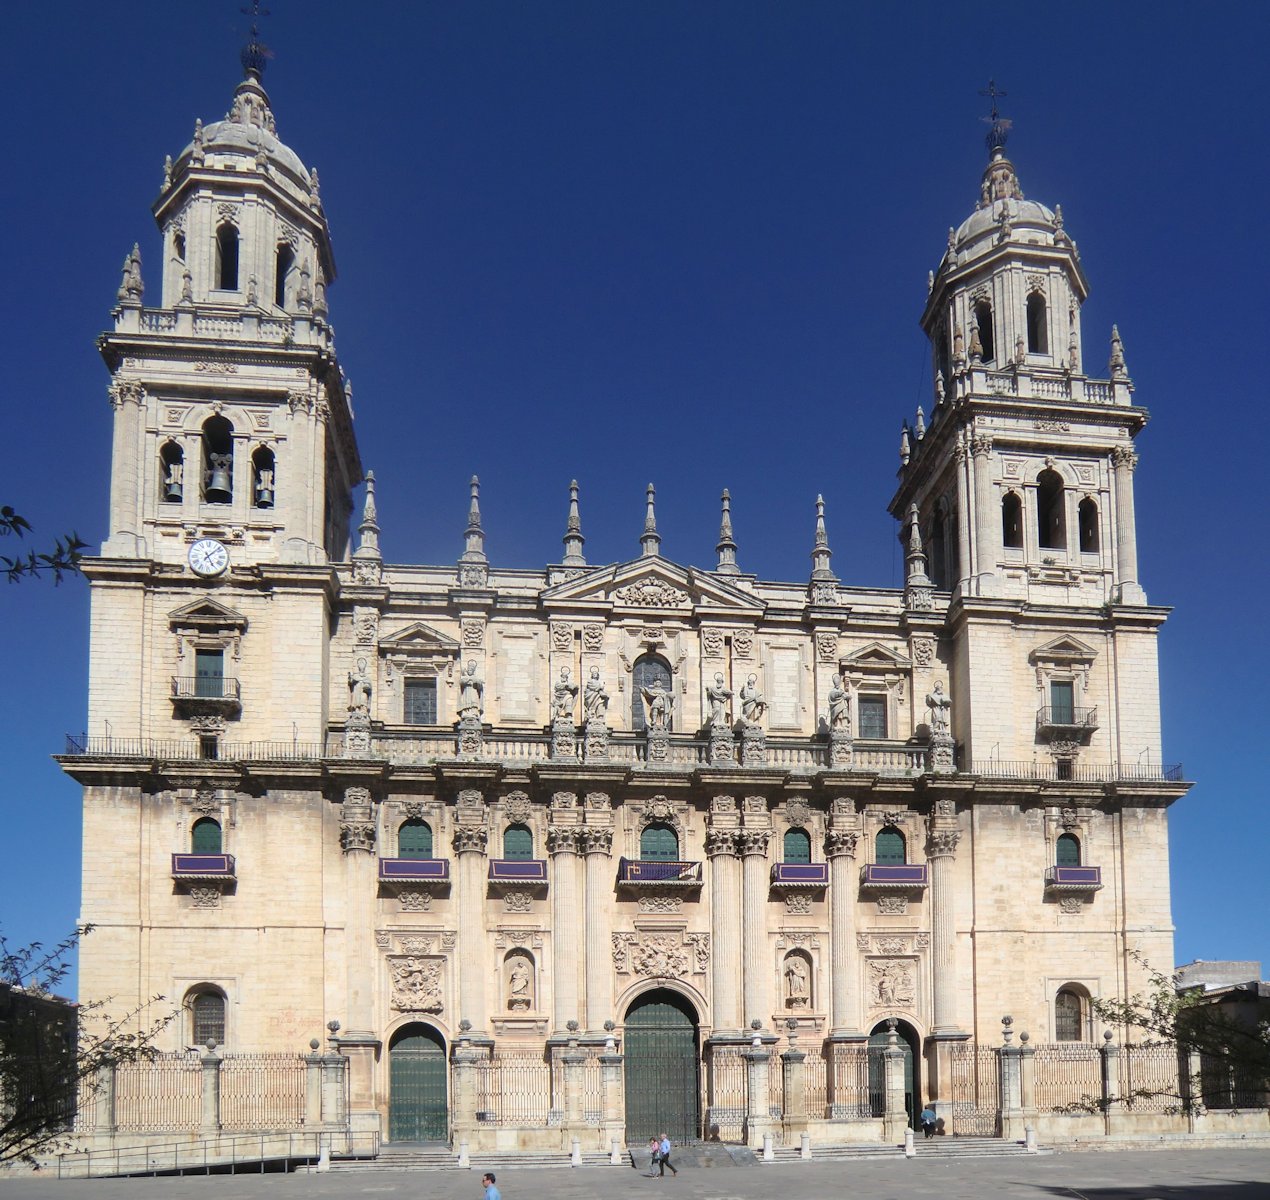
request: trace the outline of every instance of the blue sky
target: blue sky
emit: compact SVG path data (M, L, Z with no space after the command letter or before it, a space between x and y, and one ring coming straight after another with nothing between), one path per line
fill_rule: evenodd
M461 552L468 476L479 472L491 559L528 567L559 560L569 478L580 479L588 559L612 562L637 553L645 483L656 481L663 553L682 562L713 564L720 489L730 487L741 566L766 578L806 578L816 492L824 492L836 572L854 584L895 585L903 565L886 504L894 488L899 424L931 395L929 355L916 321L949 228L971 212L984 160L981 87L995 77L1015 126L1009 149L1028 197L1062 206L1092 285L1082 319L1091 370L1117 321L1140 402L1151 410L1136 478L1141 576L1152 602L1177 606L1160 639L1166 761L1181 761L1198 786L1171 811L1177 958L1270 958L1267 912L1267 590L1264 456L1244 430L1265 404L1270 370L1268 109L1261 90L1270 5L1209 3L1027 5L788 3L343 3L273 0L264 35L278 55L265 76L283 139L319 170L341 275L329 293L340 355L354 386L362 459L377 474L384 550L392 561L451 561ZM246 22L233 1L113 5L70 0L52 8L10 4L0 18L8 154L1 187L8 279L0 293L9 438L3 494L37 526L33 544L73 527L94 544L105 534L111 416L94 336L107 325L124 253L140 240L151 300L157 302L158 235L149 216L164 162L189 142L195 118L220 119L240 74L236 56ZM0 710L7 769L1 815L0 922L12 940L56 939L73 926L79 907L79 791L48 758L85 722L87 588L76 581L0 588L9 670Z

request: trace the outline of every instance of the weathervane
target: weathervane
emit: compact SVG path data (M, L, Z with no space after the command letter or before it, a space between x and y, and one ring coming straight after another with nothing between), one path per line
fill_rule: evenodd
M244 7L239 10L252 19L249 41L244 46L240 54L240 60L247 76L258 81L264 72L268 59L272 57L272 52L260 38L259 22L261 18L271 15L268 9L262 9L260 0L252 0L250 7Z
M980 119L989 125L989 131L986 137L986 144L990 154L1003 149L1013 122L1000 116L997 100L1008 95L1005 91L999 88L991 78L986 89L980 90L979 94L991 100L991 115Z

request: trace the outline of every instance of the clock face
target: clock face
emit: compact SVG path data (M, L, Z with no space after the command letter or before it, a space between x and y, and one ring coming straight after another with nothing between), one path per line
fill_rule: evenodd
M188 560L191 567L197 574L207 577L218 575L227 568L229 560L228 551L222 543L213 539L203 539L194 543L189 549Z

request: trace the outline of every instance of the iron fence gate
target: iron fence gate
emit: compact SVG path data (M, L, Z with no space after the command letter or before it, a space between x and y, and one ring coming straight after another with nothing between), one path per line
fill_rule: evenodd
M952 1116L950 1133L959 1136L998 1136L998 1122L1000 1062L996 1048L966 1043L952 1045L950 1052L952 1072Z
M625 1025L625 1088L627 1141L636 1145L664 1132L679 1143L700 1140L700 1076L696 1025L678 1005L655 1000L631 1011Z
M393 1141L448 1140L447 1065L444 1047L424 1034L414 1034L398 1039L390 1049L390 1090L389 1139Z

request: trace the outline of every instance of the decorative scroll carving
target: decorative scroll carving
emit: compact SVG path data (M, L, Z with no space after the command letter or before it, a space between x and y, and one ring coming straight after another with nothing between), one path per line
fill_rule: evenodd
M526 792L517 790L509 793L503 798L503 812L508 821L515 823L524 823L530 818L532 811L532 803Z
M599 652L603 650L604 636L604 626L600 624L586 624L583 628L583 649L588 652Z
M612 934L613 960L616 973L658 978L681 978L689 974L704 974L708 967L710 954L708 933L673 934L669 933L619 933Z
M737 830L712 828L706 831L705 848L708 857L713 858L719 855L734 855L738 854L737 843Z
M581 829L576 826L564 826L550 825L547 832L547 846L549 854L553 855L563 853L578 853Z
M766 856L770 835L768 831L760 830L745 829L738 832L736 836L738 851L743 856L755 855Z
M613 831L607 828L588 826L578 830L578 847L580 852L584 854L592 853L608 855L612 852Z
M816 648L819 661L831 663L835 661L838 651L839 642L838 635L832 632L821 632L816 635Z
M641 817L641 826L646 826L653 823L661 823L678 824L677 818L674 807L664 795L658 795L649 799L644 805Z
M809 804L801 798L795 798L787 801L785 805L784 815L787 822L793 826L804 826L811 820L812 810Z
M572 809L576 807L577 803L577 797L576 793L564 791L554 792L552 798L552 807L558 809Z
M585 807L591 811L610 811L612 807L612 801L609 794L601 792L590 792L585 795Z
M911 645L911 652L915 665L921 668L927 668L931 666L934 660L935 645L933 640L926 638L914 638Z
M552 622L550 626L550 633L553 650L560 652L567 652L572 648L574 635L572 623L564 622Z
M723 629L718 627L707 627L702 629L702 653L705 658L717 659L723 657L725 645L725 634Z
M754 635L753 631L746 629L734 630L732 637L732 645L734 656L741 659L748 659L753 654Z
M485 625L483 621L475 619L464 619L461 624L461 634L463 646L469 648L480 648L484 642Z
M942 857L951 856L955 854L961 835L958 830L933 830L928 833L927 844L927 856L932 859Z
M458 824L454 827L453 844L455 853L472 852L485 853L488 837L488 830L484 825Z
M398 897L401 912L423 912L431 909L432 898L430 892L414 891L400 892Z
M661 579L649 578L616 590L613 597L626 606L649 608L670 608L687 606L690 596Z
M218 908L220 904L221 889L217 886L206 886L196 885L189 888L189 893L192 907L205 909Z
M785 904L786 912L790 915L809 915L812 911L812 896L805 892L791 892L785 896Z
M531 893L524 891L508 891L503 895L504 910L510 912L528 912L532 910L533 898Z
M879 913L893 915L906 914L908 905L908 897L904 895L882 895L878 897L877 908Z
M676 894L640 894L638 903L640 912L654 914L675 914L682 911L682 898Z

